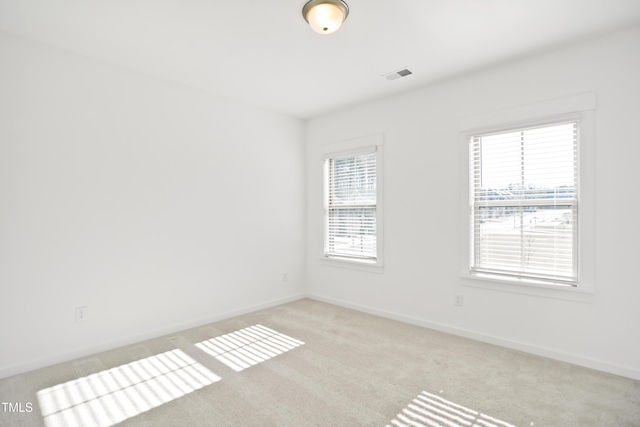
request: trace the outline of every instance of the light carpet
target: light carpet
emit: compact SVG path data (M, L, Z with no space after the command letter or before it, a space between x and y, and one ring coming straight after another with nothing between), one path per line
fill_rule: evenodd
M375 316L308 299L304 299L268 309L0 380L0 425L5 426L221 426L377 426L446 427L640 426L640 382Z

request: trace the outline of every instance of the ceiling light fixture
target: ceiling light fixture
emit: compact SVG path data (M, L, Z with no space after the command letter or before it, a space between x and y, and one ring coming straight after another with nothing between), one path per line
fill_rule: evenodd
M304 5L302 12L304 18L315 32L322 34L330 34L338 30L348 15L349 11L348 5L343 0L311 0Z

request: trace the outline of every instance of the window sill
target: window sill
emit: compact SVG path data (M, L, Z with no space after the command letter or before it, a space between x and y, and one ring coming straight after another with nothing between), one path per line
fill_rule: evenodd
M541 282L529 281L485 275L473 274L467 272L462 274L462 284L466 286L534 296L567 300L588 303L594 302L595 296L595 291L592 287L584 286L585 285L575 287L566 285L555 285Z
M373 261L357 260L345 258L333 257L327 257L323 256L320 260L322 265L333 267L349 269L381 274L385 271L384 270L382 263L378 261Z

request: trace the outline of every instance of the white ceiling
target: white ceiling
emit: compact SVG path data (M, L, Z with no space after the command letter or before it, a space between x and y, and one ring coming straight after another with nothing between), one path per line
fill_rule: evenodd
M0 0L0 30L18 35L196 88L302 118L310 118L338 108L408 90L450 76L638 23L640 19L640 0L347 0L351 13L339 32L330 35L315 34L301 16L304 0ZM388 81L381 75L407 66L414 74L398 80Z

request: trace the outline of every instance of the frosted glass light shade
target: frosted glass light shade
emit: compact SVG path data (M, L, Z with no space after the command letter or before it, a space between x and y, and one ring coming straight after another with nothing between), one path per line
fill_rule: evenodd
M314 31L321 34L330 34L338 30L348 15L348 6L342 0L311 0L303 7L303 15L306 20Z

